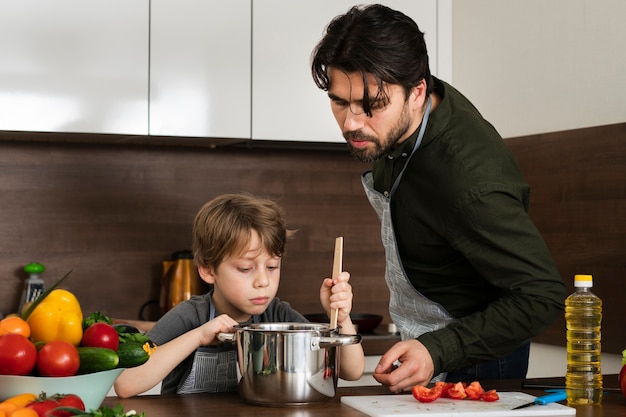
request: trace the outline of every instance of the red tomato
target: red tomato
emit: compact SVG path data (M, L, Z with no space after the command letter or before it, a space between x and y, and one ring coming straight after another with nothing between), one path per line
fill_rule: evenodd
M81 344L88 347L101 347L110 349L116 351L119 345L119 336L116 330L112 325L102 322L96 322L87 328L84 332Z
M37 370L40 375L56 377L71 376L75 375L79 369L80 359L78 351L75 346L68 342L60 340L55 340L47 343L41 348L37 354Z
M58 402L54 400L43 397L28 404L26 407L32 409L37 412L39 417L46 417L47 413L58 406Z
M623 367L622 365L622 370L620 371L618 379L619 385L620 390L622 390L622 394L626 399L626 365L624 365Z
M5 375L27 375L34 369L37 356L37 352L33 343L27 338L20 334L7 333L0 336L0 374Z
M61 394L53 396L57 401L57 408L50 410L46 412L45 417L70 417L76 414L70 410L63 410L58 407L70 408L82 411L85 411L85 407L84 403L80 397L74 394Z
M473 381L471 384L466 387L465 388L465 392L470 400L480 400L482 396L485 391L481 385L478 381Z
M448 397L450 398L457 399L463 399L467 397L467 395L465 391L465 388L462 382L458 382L448 387L447 392Z
M80 410L85 411L85 407L84 403L81 398L77 395L73 394L66 394L64 395L60 395L58 401L62 406L67 407L75 408Z
M491 402L499 400L499 397L495 389L492 389L482 394L481 399L487 402Z

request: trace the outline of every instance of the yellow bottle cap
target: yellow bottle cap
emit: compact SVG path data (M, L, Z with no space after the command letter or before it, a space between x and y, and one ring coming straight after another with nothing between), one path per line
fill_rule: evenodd
M592 287L593 285L593 280L592 275L588 275L578 274L574 276L574 286L577 287Z

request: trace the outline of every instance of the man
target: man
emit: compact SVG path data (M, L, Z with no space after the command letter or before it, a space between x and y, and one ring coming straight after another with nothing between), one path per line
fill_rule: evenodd
M563 310L566 289L547 247L528 215L529 189L510 150L494 128L463 95L446 83L431 76L423 34L413 20L401 13L380 5L353 8L332 20L312 55L312 74L318 87L328 92L332 110L353 155L360 160L373 163L371 172L365 173L362 179L367 196L380 218L386 258L386 281L391 293L389 307L391 316L403 339L382 356L373 377L394 392L446 378L451 381L526 377L530 338L544 331Z

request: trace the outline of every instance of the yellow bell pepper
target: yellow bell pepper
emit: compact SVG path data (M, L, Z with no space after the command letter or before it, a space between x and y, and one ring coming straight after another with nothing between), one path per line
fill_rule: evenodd
M46 343L53 340L64 340L76 346L80 345L83 333L82 325L83 315L80 305L76 297L70 291L59 289L55 289L47 295L37 307L32 312L27 320L31 330L31 339L35 342L42 342Z
M22 394L15 395L1 402L0 404L12 403L18 407L24 407L33 401L37 400L38 396L32 393L24 393Z

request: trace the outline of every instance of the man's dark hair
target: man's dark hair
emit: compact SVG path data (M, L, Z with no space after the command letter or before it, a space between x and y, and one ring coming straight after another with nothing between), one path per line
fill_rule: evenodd
M368 93L366 75L371 74L376 80L379 90L376 100L386 104L388 99L382 83L401 85L404 89L406 98L410 92L423 78L426 82L428 96L433 90L433 81L430 71L424 35L413 20L404 14L382 5L375 4L366 6L354 6L345 14L335 17L327 26L325 35L312 52L312 73L315 83L321 90L329 91L329 71L331 67L347 73L356 72L362 74L364 87L363 109L367 115L371 117L371 105Z

